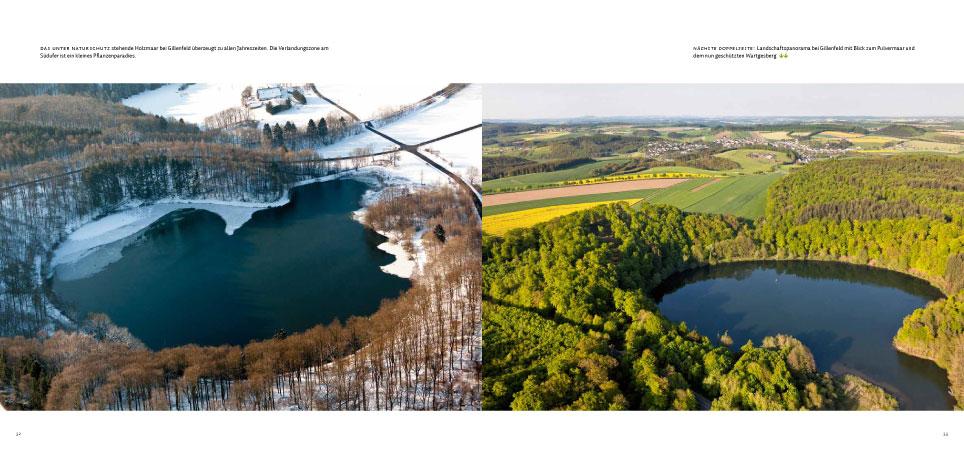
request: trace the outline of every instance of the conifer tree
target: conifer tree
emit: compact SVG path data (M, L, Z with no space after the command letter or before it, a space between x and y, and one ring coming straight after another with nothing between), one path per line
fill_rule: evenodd
M284 132L280 125L276 123L272 128L273 134L273 143L276 147L284 144Z
M434 228L433 233L437 240L440 242L444 243L446 239L446 233L444 228L439 222Z

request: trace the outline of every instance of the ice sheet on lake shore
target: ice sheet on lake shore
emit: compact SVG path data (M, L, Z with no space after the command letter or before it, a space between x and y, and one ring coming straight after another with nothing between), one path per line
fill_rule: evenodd
M205 210L218 215L225 221L225 233L230 235L251 218L254 212L267 207L277 205L239 202L223 202L176 200L167 200L149 205L135 206L93 221L82 226L69 235L65 241L58 246L54 253L52 264L64 279L76 279L98 271L107 265L120 259L122 246L104 247L107 245L127 238L136 234L166 215L178 210L187 209ZM83 267L74 264L83 259ZM93 250L103 248L103 250L92 255ZM285 203L286 199L278 204Z
M133 236L166 215L178 210L189 209L205 210L218 215L225 221L225 233L231 235L248 221L257 210L285 205L289 200L287 194L276 202L262 203L232 201L165 199L149 205L134 203L128 204L125 209L85 224L76 229L55 249L51 266L56 268L59 277L66 280L83 278L99 271L108 265L120 259L124 245L121 241ZM416 239L415 243L417 251L414 260L400 245L387 242L377 247L396 257L395 261L381 268L386 272L401 277L409 278L420 260L425 263L420 240ZM299 183L296 186L348 177L374 186L378 185L406 183L389 170L379 167L368 167L355 171L345 172ZM367 205L378 198L378 189L367 192L362 202ZM363 214L364 208L356 213L356 219L361 220L359 214Z

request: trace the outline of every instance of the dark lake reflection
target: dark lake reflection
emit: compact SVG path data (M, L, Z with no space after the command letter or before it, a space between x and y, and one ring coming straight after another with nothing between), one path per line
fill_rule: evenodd
M204 345L245 344L251 340L269 338L279 330L300 331L331 320L372 314L379 306L382 299L394 297L411 285L408 280L384 273L380 268L395 258L375 247L386 239L365 228L351 217L367 188L365 184L350 179L305 185L292 190L292 201L283 206L259 211L231 236L224 234L225 222L217 215L203 210L180 210L165 216L140 233L95 251L121 251L122 258L81 279L64 279L55 272L52 286L72 315L82 318L89 313L105 313L116 323L127 328L153 349L192 343Z
M906 315L941 295L940 291L922 280L896 272L842 263L803 261L726 263L689 271L674 275L653 292L664 315L674 321L681 321L711 338L728 331L736 348L751 340L758 346L766 335L787 334L795 336L812 350L819 370L860 375L886 389L900 401L902 409L952 409L953 401L947 392L946 374L934 363L897 352L890 344Z

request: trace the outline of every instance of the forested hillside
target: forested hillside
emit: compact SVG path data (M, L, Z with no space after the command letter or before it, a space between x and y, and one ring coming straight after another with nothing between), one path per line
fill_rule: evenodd
M960 402L964 403L964 355L964 297L964 291L959 291L955 296L933 302L926 307L917 310L905 319L903 325L894 338L894 345L901 351L923 358L932 360L947 371L952 393Z
M759 227L758 235L767 252L779 258L827 258L880 266L921 276L943 287L945 292L954 293L964 287L964 272L961 268L964 250L964 159L930 156L882 158L853 158L815 162L776 183L769 192L765 217Z
M281 198L291 183L348 169L348 161L322 161L311 152L294 153L271 150L256 151L215 144L191 143L153 143L149 144L94 145L68 159L45 161L22 167L16 171L0 172L0 186L8 186L0 192L0 226L4 233L0 244L0 335L32 334L48 323L47 309L52 299L43 282L53 249L75 227L132 201L154 201L166 198L264 202L271 202Z
M399 232L413 225L444 228L446 239L426 243L430 261L410 289L397 299L387 300L373 316L316 326L298 334L279 333L272 339L243 346L200 347L193 344L151 352L125 330L114 325L103 315L90 317L75 331L58 331L43 339L21 337L0 338L0 391L5 393L6 408L28 409L197 410L255 410L295 408L305 410L406 409L478 409L481 356L477 324L481 313L479 237L480 233L471 198L449 187L385 197L375 206L379 213L378 223Z
M194 125L146 114L118 103L112 103L88 96L48 96L41 96L0 99L0 170L15 168L42 161L62 159L81 151L89 144L131 144L145 142L176 142L212 140L217 137L211 133L204 134Z
M292 152L286 146L302 142L336 142L358 124L333 117L323 136L317 132L311 136L292 126L268 132L267 140L257 128L202 131L195 125L156 116L113 102L113 94L136 92L106 85L75 86L71 85L0 86L11 98L0 98L0 245L0 335L33 334L53 320L63 322L61 318L47 316L53 296L44 285L51 251L73 228L130 202L151 202L163 199L195 199L266 202L278 200L293 183L365 165L394 163L390 155L378 159L362 149L347 157L321 161L313 151Z
M510 231L505 238L485 237L484 246L485 313L483 317L486 363L483 369L484 407L498 409L693 409L711 407L719 409L845 409L862 402L844 388L845 381L798 366L800 357L812 359L805 346L795 341L792 351L768 341L761 347L745 346L735 353L661 316L648 292L670 274L689 267L735 259L763 257L752 238L749 224L717 215L684 214L674 207L644 205L639 211L617 204L597 207L524 230ZM755 375L762 364L773 376L762 378ZM867 391L886 399L878 387Z
M16 124L24 124L73 129L99 130L106 135L122 136L131 133L170 132L175 133L198 132L197 126L179 121L169 121L158 116L147 114L119 103L113 103L86 96L35 96L0 99L0 120Z
M20 125L7 122L0 122L0 170L8 169L51 158L62 158L80 151L88 144L99 141L99 131L95 131L83 129L69 129L31 125Z
M897 402L880 388L854 376L836 377L816 371L809 350L793 337L777 336L733 351L664 318L649 297L652 289L671 274L690 267L742 259L829 259L881 266L922 276L952 293L961 288L964 211L964 160L936 157L895 157L891 158L841 159L807 165L777 183L770 191L766 217L753 223L725 216L683 213L676 208L643 204L637 212L622 204L595 207L526 229L512 230L503 237L484 236L483 254L485 367L483 400L488 409L636 409L893 409ZM959 308L944 307L941 315L916 312L914 322L928 322L937 333L935 354L949 355L948 344L961 337ZM960 352L943 366L960 365ZM932 354L910 352L934 359Z
M0 165L0 169L14 167L53 158L60 158L83 149L85 144L129 144L155 142L204 142L236 145L251 149L266 147L291 150L302 150L335 143L345 138L365 131L363 124L344 114L332 112L323 117L310 120L307 126L299 127L290 121L257 127L257 122L252 120L230 121L231 126L215 125L221 115L214 117L203 131L198 125L151 114L117 103L86 95L40 95L0 99ZM419 108L437 101L434 97L418 103L385 111L374 120L376 124L383 125L399 119ZM250 114L246 109L235 107L218 114L246 116ZM439 95L449 95L459 90L457 85L441 91Z
M500 156L486 157L484 161L485 171L482 178L485 180L524 174L555 171L593 162L591 158L575 158L555 160L540 162L531 161L523 158Z
M0 84L0 98L6 98L45 95L83 95L107 101L115 102L148 90L155 89L163 85L159 83L80 83L46 84L24 83L20 84Z
M290 123L262 130L251 127L200 130L197 126L145 113L113 102L150 87L97 85L0 85L0 106L0 337L0 352L0 399L7 409L474 409L480 408L480 229L471 199L448 187L413 189L401 185L384 190L365 217L367 225L397 238L432 229L435 238L422 240L423 264L412 279L412 288L396 299L388 299L374 316L317 326L295 335L281 331L272 339L243 346L201 347L193 345L152 351L103 314L76 318L67 305L60 304L49 283L53 251L72 230L101 216L136 204L174 200L269 203L279 201L294 184L375 164L390 170L398 160L392 149L379 156L364 148L324 160L313 150L291 151L333 143L362 129L360 124L335 113L302 130ZM415 105L428 104L465 86L454 85ZM412 105L386 112L386 121L414 111Z

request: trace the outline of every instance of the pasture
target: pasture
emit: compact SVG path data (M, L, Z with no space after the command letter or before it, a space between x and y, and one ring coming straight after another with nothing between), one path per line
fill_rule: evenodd
M751 219L755 219L762 216L764 212L767 188L785 174L778 172L773 173L749 175L719 179L719 181L706 181L707 184L688 189L663 189L648 197L644 197L643 201L658 204L668 204L689 212L728 214Z
M549 188L559 186L596 184L646 179L671 178L701 178L723 176L723 173L709 170L678 166L662 166L620 175L593 176L593 171L603 168L610 164L629 161L625 158L614 158L589 163L573 168L549 172L544 172L506 177L483 182L483 194L490 194Z
M900 141L898 139L882 136L867 135L848 139L849 142L863 149L879 149L888 144Z
M964 145L951 143L926 141L920 140L910 140L901 142L890 147L873 149L857 150L861 153L876 153L880 154L915 153L915 152L926 153L957 154L964 153Z
M592 194L601 194L606 193L665 188L686 181L681 178L646 178L642 179L633 179L626 181L620 181L600 183L593 183L570 186L486 195L483 196L483 205L491 206L528 201Z
M790 162L790 157L786 154L782 152L768 150L746 149L737 149L718 154L716 156L734 161L740 165L743 172L749 172L749 173L772 170L775 166Z
M536 132L525 134L518 136L524 141L543 140L547 140L569 135L570 133L569 131L559 130L553 131L544 131Z
M629 160L624 158L602 160L567 169L550 172L544 172L511 176L483 182L483 193L493 192L532 189L559 184L563 182L568 181L590 178L594 176L593 171L604 167L609 164L624 162Z
M784 175L781 171L772 173L716 178L689 179L665 188L550 198L533 200L507 204L483 206L483 225L490 216L512 212L525 211L545 207L598 202L610 202L620 200L632 200L675 206L685 211L726 214L752 219L760 217L764 212L766 193L770 185Z
M838 131L825 131L818 134L817 136L824 136L832 138L840 138L849 140L854 138L858 138L864 136L863 134L857 133Z
M520 211L549 206L583 203L635 199L644 199L666 190L679 190L688 191L713 180L711 179L690 179L668 188L660 189L646 189L633 191L613 192L598 194L587 194L568 197L560 197L526 201L492 206L483 206L483 218L493 215L516 211Z

